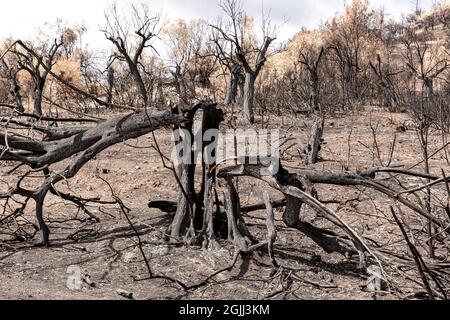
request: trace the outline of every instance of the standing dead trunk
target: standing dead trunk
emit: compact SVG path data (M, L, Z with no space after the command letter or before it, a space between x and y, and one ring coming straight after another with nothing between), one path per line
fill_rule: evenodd
M310 114L313 114L319 111L319 77L317 71L317 69L312 69L314 70L310 70L309 79L310 92L309 111Z
M214 217L215 197L214 193L215 173L208 173L204 180L205 181L204 198L204 214L203 225L202 229L204 235L202 247L206 248L214 242L215 242L214 223Z
M316 120L313 125L311 131L311 135L308 147L308 155L307 164L312 164L317 163L320 149L321 148L324 124L322 119L316 119Z
M245 224L242 219L240 201L238 193L233 183L233 177L225 177L226 182L228 191L226 195L224 195L226 212L228 221L228 241L233 242L237 250L246 251L253 241L252 237Z
M20 93L20 89L21 89L17 76L19 71L16 67L12 67L8 65L6 61L4 59L0 59L5 67L8 71L6 75L9 82L10 86L9 94L12 101L14 101L16 105L19 112L24 112L24 109L22 101L22 97Z
M186 144L181 152L188 152L188 155L184 154L178 155L182 160L179 166L179 185L180 191L177 202L177 210L175 216L169 229L172 240L180 239L182 234L186 234L186 232L189 228L193 228L194 215L195 211L195 189L194 185L195 169L193 145L194 141L192 130L193 124L191 120L180 128L191 136L184 138L188 140L181 142L184 144L189 143L189 149Z
M136 85L141 99L143 104L143 108L148 106L148 94L145 85L138 68L138 64L136 63L128 62L129 66L133 80Z
M246 72L245 77L244 89L243 102L243 110L245 117L248 122L252 124L255 122L254 113L254 92L255 88L254 87L256 78L254 73L248 72Z
M108 81L107 96L107 102L108 104L112 104L113 96L114 81L115 75L115 71L113 67L111 65L108 69L107 76Z
M381 59L379 55L377 56L378 63L376 67L371 61L369 64L374 73L383 92L384 97L386 101L389 111L393 112L397 111L400 103L390 78L394 74L388 74L383 71L381 65Z
M35 211L36 219L38 224L40 235L40 245L42 245L47 246L49 243L49 239L50 231L47 225L44 220L43 213L45 194L41 195L39 195L35 200Z
M243 80L242 67L238 64L235 63L232 67L229 67L230 75L225 101L225 105L231 105L235 103L236 103L239 90L241 95L242 95L243 87L242 89L243 84Z
M239 79L238 75L232 72L230 75L230 78L227 90L227 92L225 100L225 105L231 105L235 103L236 101L237 96L238 92Z
M37 82L35 87L34 96L34 114L37 116L42 116L42 98L45 80L39 79L37 79L36 82Z
M206 236L203 240L203 245L207 245L213 238L214 233L212 228L215 197L214 189L215 169L215 146L218 144L217 137L213 134L209 136L210 131L218 130L220 124L223 120L223 112L213 104L203 110L202 128L201 132L202 148L202 173L201 188L197 194L195 188L196 151L194 148L193 119L197 110L191 110L188 122L182 126L186 134L190 135L189 139L184 142L183 151L189 153L188 157L184 154L177 155L183 160L180 166L180 192L178 197L176 214L168 231L172 239L182 239L183 237L189 239L196 238L199 240L197 236ZM190 146L185 144L190 142Z
M319 80L319 66L322 58L326 50L322 47L316 57L311 57L311 54L303 53L305 52L300 52L300 56L299 63L303 64L306 68L308 72L309 82L309 92L310 90L309 99L309 113L314 114L320 111L319 92L320 87Z
M224 119L223 111L221 109L217 109L215 105L212 106L203 110L202 125L202 148L201 152L202 166L202 175L201 188L199 192L196 196L196 202L195 225L199 230L204 224L206 205L208 201L205 194L207 192L208 185L214 185L216 160L216 150L218 143L218 132L220 124ZM213 197L213 192L207 196Z
M182 164L180 174L180 187L182 189L178 197L177 206L177 210L174 218L170 227L169 228L171 240L181 239L182 234L187 234L189 229L193 227L194 203L193 198L194 190L192 190L192 184L193 176L191 175L190 164Z

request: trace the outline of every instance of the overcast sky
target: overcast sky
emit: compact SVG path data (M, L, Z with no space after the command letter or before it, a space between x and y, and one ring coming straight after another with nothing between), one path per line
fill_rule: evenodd
M115 1L109 0L8 0L2 2L0 9L0 40L7 37L20 38L32 38L34 30L46 22L54 22L56 18L60 18L67 22L76 24L83 23L90 29L84 40L93 48L103 48L108 45L98 27L104 23L104 10ZM288 39L302 27L315 28L332 16L336 12L342 10L345 0L243 0L247 14L255 16L260 15L262 7L266 9L271 9L271 18L274 23L284 21L285 17L289 19L280 31L278 37L281 41ZM219 0L117 0L120 6L130 3L145 3L157 11L161 10L168 19L181 18L187 19L200 18L211 20L220 15ZM372 7L377 8L383 7L389 17L399 19L403 13L409 13L413 11L415 6L415 0L370 0ZM434 0L420 0L420 6L424 9L430 9Z

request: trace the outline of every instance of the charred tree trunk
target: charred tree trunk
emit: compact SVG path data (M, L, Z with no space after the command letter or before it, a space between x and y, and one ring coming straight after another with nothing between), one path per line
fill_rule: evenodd
M228 85L227 92L224 104L227 105L231 105L235 103L237 98L238 93L239 79L238 75L232 72L230 75L229 83Z
M138 64L130 61L128 63L130 70L132 76L135 84L136 84L139 94L140 97L142 101L143 107L147 107L148 105L148 93L146 87L139 71Z
M24 109L22 101L22 97L20 93L21 88L19 82L17 78L19 70L15 67L10 67L4 59L1 59L1 60L3 64L6 69L6 75L9 82L10 86L9 94L11 99L15 103L16 107L19 112L24 112Z
M207 243L212 239L214 230L210 228L213 221L213 204L215 201L214 195L215 163L215 147L217 143L219 125L223 120L223 112L213 104L203 110L201 137L202 145L201 153L202 157L202 178L200 191L196 194L195 185L196 154L194 147L193 119L197 110L193 110L189 116L189 120L182 128L189 138L184 142L190 144L184 146L183 150L190 153L188 158L183 154L179 155L181 160L180 168L180 194L177 203L177 210L173 221L169 229L171 238L173 239L190 238L195 238L200 230L200 236L207 234L208 239L203 239L203 244ZM190 163L183 163L186 159Z
M227 193L224 195L225 207L227 215L228 225L228 240L234 244L237 250L247 251L248 247L253 243L253 239L244 222L241 215L241 208L239 196L231 177L225 177L227 185Z
M195 192L192 188L192 182L194 178L191 172L192 172L190 168L192 165L187 164L183 164L179 174L181 178L179 180L180 185L179 188L182 189L178 197L177 206L177 210L174 218L168 232L170 234L171 240L180 239L182 238L182 235L189 236L187 235L193 236L192 232L194 227L193 222L195 206L194 195Z
M250 72L246 72L245 75L245 79L243 97L243 110L245 117L248 122L252 124L255 122L254 111L254 99L255 83L256 77L254 73Z
M242 94L242 89L243 81L242 68L239 64L234 64L233 67L229 68L230 70L230 77L228 85L227 92L225 99L225 105L231 105L235 103L236 103L239 91L241 91L240 93Z
M308 54L303 53L305 52L300 52L300 58L298 62L305 66L308 72L309 82L309 89L310 93L309 98L309 114L315 114L320 111L320 103L319 98L320 100L319 91L320 87L319 78L319 69L320 63L325 52L325 48L322 47L319 52L314 59Z
M42 103L43 91L45 83L45 80L39 77L40 78L36 79L36 84L34 94L34 114L39 117L42 116Z
M194 135L192 130L193 126L193 115L186 123L179 127L187 136L182 137L182 133L175 130L174 134L179 136L181 143L183 147L180 154L177 155L180 160L178 171L180 192L178 197L176 214L168 231L172 240L180 239L184 236L188 236L189 230L192 237L193 235L195 207L196 202L194 181L195 179L195 163L193 146L194 144Z
M318 162L319 158L319 152L321 148L322 142L324 123L323 119L319 119L317 116L316 119L312 126L310 139L308 147L308 155L307 164L314 164Z
M309 80L310 91L309 108L309 113L312 114L319 112L319 78L318 73L316 69L310 71Z
M393 85L389 77L394 74L388 74L384 73L381 67L381 59L378 55L378 63L377 67L370 62L370 66L374 73L383 92L389 111L394 112L398 110L400 104L398 97L396 93Z
M111 65L108 69L107 76L108 83L107 94L107 102L108 104L112 104L113 98L113 93L115 77L115 71L113 67Z
M43 194L38 196L35 200L35 214L39 229L40 237L40 245L45 245L45 246L49 245L49 242L50 230L45 222L43 215L44 211L45 210L43 210L46 193Z

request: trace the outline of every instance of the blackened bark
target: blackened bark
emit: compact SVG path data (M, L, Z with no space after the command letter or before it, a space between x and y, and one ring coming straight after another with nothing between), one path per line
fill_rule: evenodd
M115 71L113 67L111 66L108 68L107 75L108 86L107 91L107 102L108 104L112 104L113 98L113 93L115 77Z
M324 124L323 125L323 120L317 118L312 127L310 139L308 147L308 155L307 164L316 164L319 158L319 152L321 148L323 132Z
M255 122L254 111L254 96L256 75L254 73L250 72L246 72L245 77L244 89L243 96L243 110L245 117L248 122L252 124Z
M236 73L231 73L230 76L226 97L224 103L226 105L231 105L235 103L237 98L239 81L238 75L234 74Z

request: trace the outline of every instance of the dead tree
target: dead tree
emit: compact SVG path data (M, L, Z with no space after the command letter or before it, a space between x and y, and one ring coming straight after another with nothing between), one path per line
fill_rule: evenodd
M113 92L114 86L115 72L114 68L110 65L107 69L107 101L110 105L113 101Z
M146 86L142 71L143 65L141 61L145 48L153 48L150 41L159 34L160 15L157 14L153 15L146 6L138 7L133 5L131 8L133 14L131 28L134 28L134 41L133 35L129 34L129 30L124 19L118 12L116 3L105 13L106 21L106 25L102 31L107 39L114 45L117 52L113 54L112 58L126 63L129 69L138 91L142 107L147 107L149 102L149 97L148 90Z
M128 139L136 138L164 126L174 125L182 122L182 117L173 115L169 112L144 109L138 112L115 118L102 122L94 126L88 126L84 128L67 128L60 131L50 130L51 136L45 139L45 134L42 141L29 140L19 137L12 133L0 133L0 145L4 146L1 159L5 161L13 161L24 164L30 168L19 180L15 187L0 195L1 198L8 198L17 195L34 200L36 205L36 216L41 234L41 243L45 245L49 243L49 230L43 218L44 202L49 191L60 181L72 178L89 161L99 153L108 147ZM21 182L34 172L43 172L44 178L40 186L33 190L22 187ZM68 159L68 163L63 170L59 171L50 170L50 165ZM47 129L43 128L44 134Z
M238 64L233 64L229 69L230 77L227 89L227 91L224 104L227 105L231 105L236 104L239 91L239 89L245 82L245 78L242 73L242 69L240 65ZM241 90L242 95L243 97L243 90Z
M56 64L60 48L62 47L63 43L62 36L58 39L55 39L52 45L48 48L44 45L39 56L45 61L45 65L48 66L48 69L42 69L40 61L35 57L25 50L25 52L18 50L13 51L16 56L20 71L21 70L25 70L33 80L34 84L34 100L33 104L34 108L34 114L38 116L42 116L42 106L44 91L51 68Z
M275 30L268 30L268 21L264 20L263 32L264 30L263 40L259 46L248 39L252 30L249 29L250 21L237 0L226 0L221 6L228 20L228 25L226 29L220 26L211 25L221 36L224 40L232 44L231 47L235 52L236 59L243 69L245 78L243 92L243 110L246 120L251 123L255 122L254 113L255 82L262 68L266 62L269 48L272 43L276 38L269 34Z
M298 61L300 64L304 65L308 72L309 88L310 93L309 96L309 114L315 118L311 131L311 135L308 147L308 153L307 164L315 164L318 160L318 156L322 142L323 131L324 127L324 120L323 113L320 109L320 97L319 66L325 51L324 47L322 47L317 55L312 57L312 53L300 52L300 57Z
M233 105L237 102L238 92L240 88L244 84L245 78L243 74L242 65L238 62L236 57L233 43L227 41L222 37L220 32L215 31L217 32L213 32L210 40L214 45L213 55L216 56L221 66L225 68L229 75L225 97L224 103L227 107Z
M176 213L168 232L172 238L177 239L181 238L193 240L198 240L197 230L201 230L201 234L207 234L208 238L200 240L209 242L213 239L214 233L212 228L213 216L213 210L212 205L215 201L214 194L212 190L214 184L215 174L215 163L211 154L218 141L203 141L203 135L209 130L213 129L218 130L220 124L223 120L223 114L222 110L216 108L217 104L210 104L207 108L203 108L202 129L199 133L201 135L202 147L201 151L202 161L202 178L200 191L196 193L195 186L196 155L198 155L193 147L195 140L195 134L193 131L193 121L196 113L202 105L198 105L187 111L186 115L188 120L178 127L175 133L178 137L184 148L178 151L178 156L181 160L179 166L179 184L180 192L177 203ZM182 137L179 129L182 129L187 136Z
M216 58L211 53L209 47L209 38L208 34L209 28L203 20L196 20L188 22L182 20L178 20L165 28L165 37L168 50L168 55L170 62L170 70L173 80L173 86L178 97L179 104L190 105L195 101L204 97L200 89L204 89L208 90L212 87L210 79L216 68Z
M394 76L402 72L403 71L397 72L388 72L384 71L382 66L381 59L380 55L377 55L377 63L375 66L371 61L369 64L376 77L377 81L383 92L385 100L387 104L388 110L392 112L398 111L401 104L400 98L397 93L394 85L391 79Z
M318 162L319 158L319 153L323 142L323 138L324 125L325 121L323 116L321 117L316 116L313 124L311 130L310 139L308 145L308 149L307 164L314 164Z
M369 67L361 60L365 52L370 49L371 43L377 33L375 26L377 26L376 16L370 8L368 1L364 0L355 0L345 5L345 11L341 14L337 14L327 25L329 48L335 53L329 56L334 60L339 71L339 76L341 81L342 93L345 104L360 103L367 88L367 82L365 78L366 70Z
M17 109L20 113L25 111L22 103L21 88L18 79L18 74L20 70L17 66L11 65L2 57L2 71L4 69L5 77L8 81L10 85L9 95L13 103L17 106Z
M322 47L316 57L311 57L311 55L302 51L300 53L300 57L298 61L300 64L304 65L308 72L310 94L309 95L309 113L314 114L318 112L320 108L320 95L319 88L320 90L319 75L319 67L320 63L325 51L324 47Z

